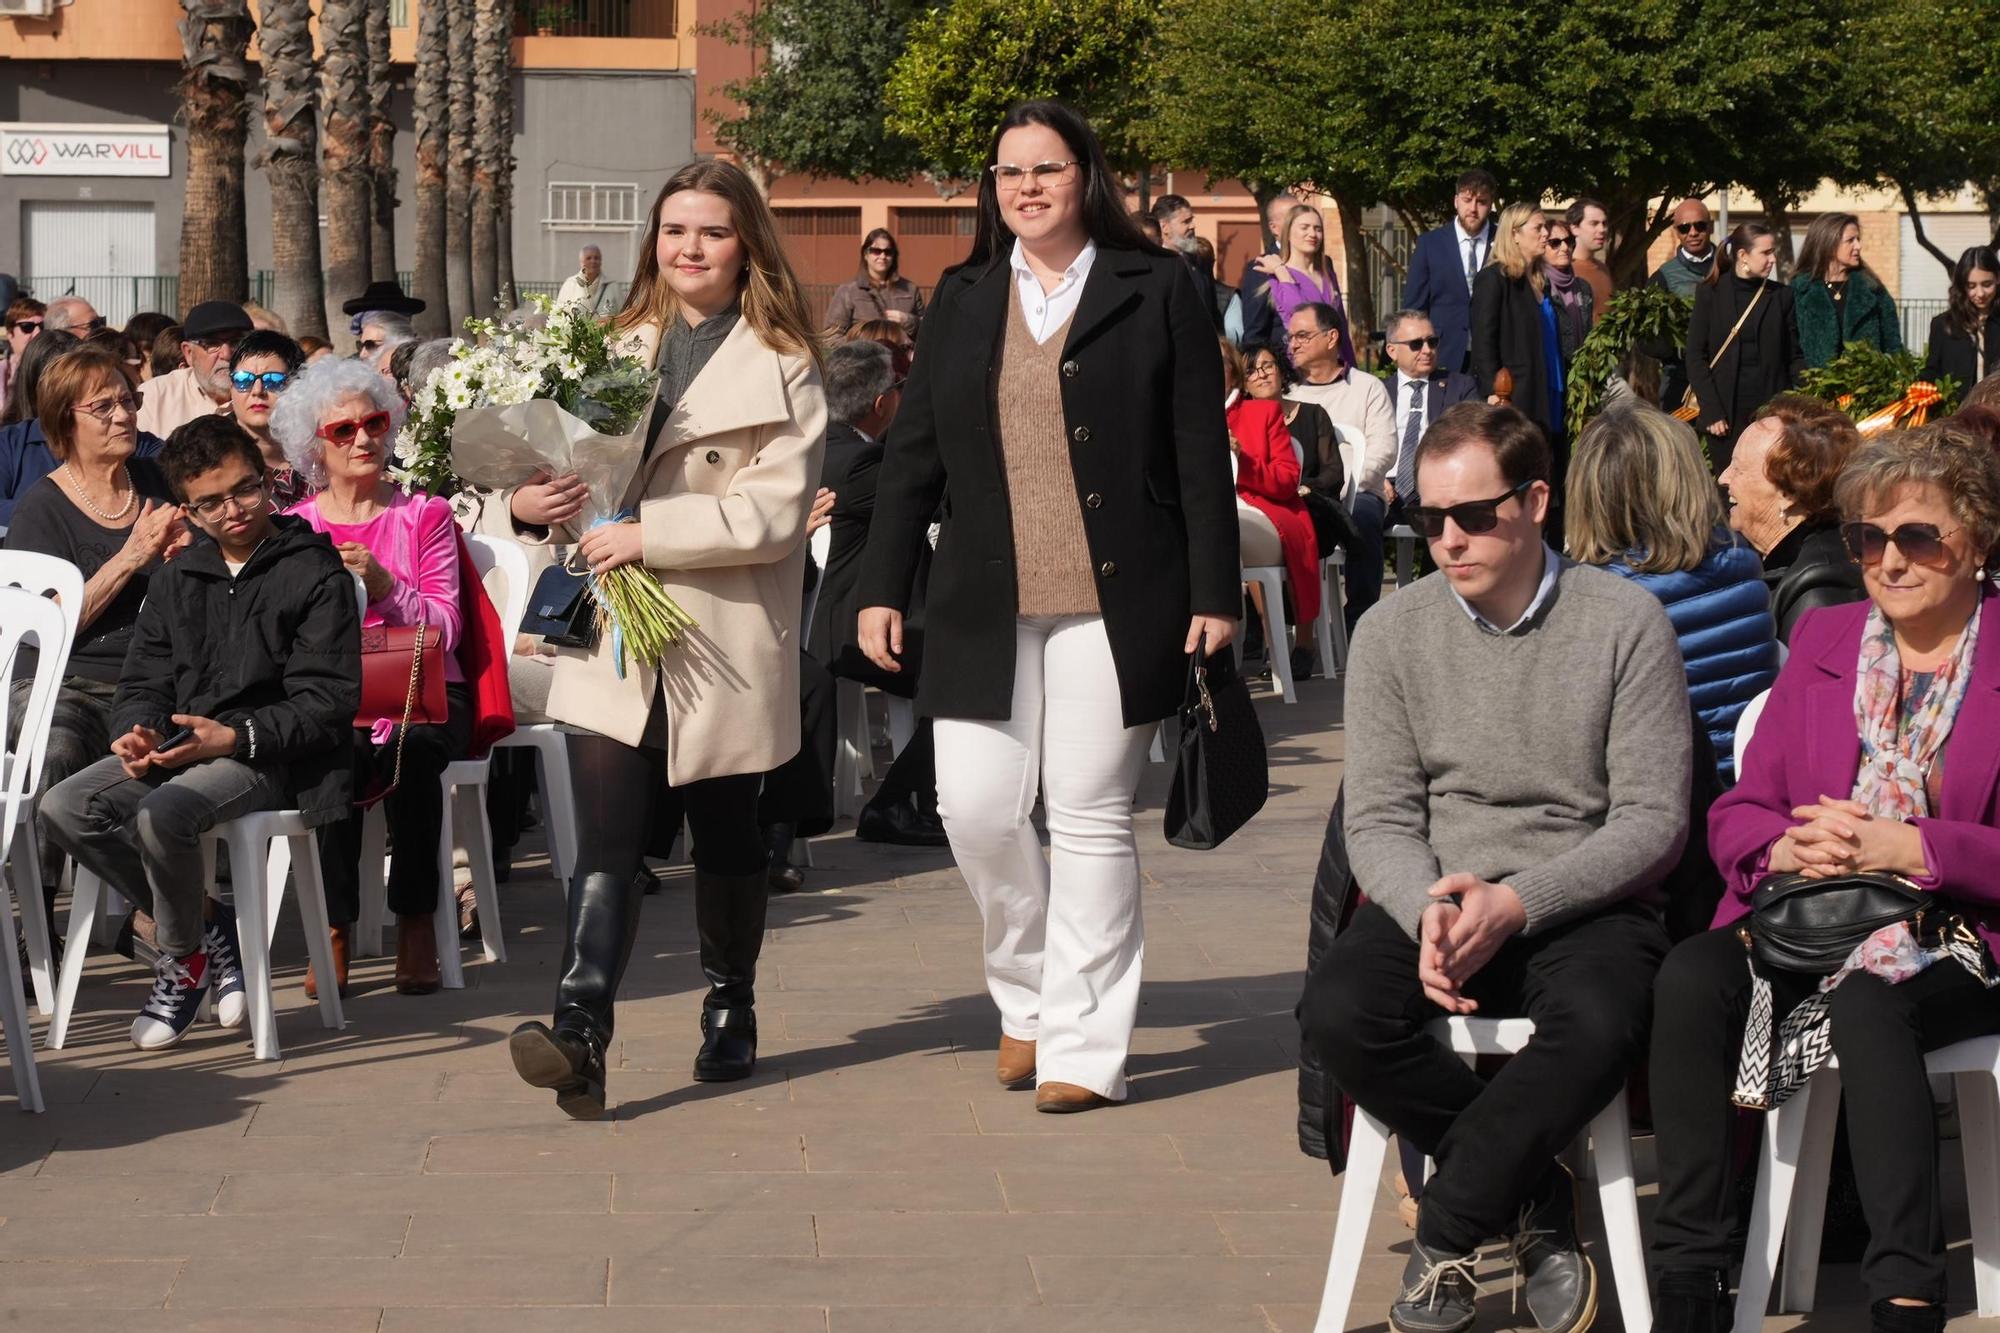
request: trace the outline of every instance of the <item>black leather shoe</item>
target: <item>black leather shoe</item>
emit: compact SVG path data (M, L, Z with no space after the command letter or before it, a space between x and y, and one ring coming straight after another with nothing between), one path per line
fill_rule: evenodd
M1295 682L1311 679L1313 675L1313 654L1311 649L1293 647L1291 652L1289 665Z
M749 1077L754 1069L757 1039L754 1010L745 1008L705 1010L700 1018L704 1041L694 1061L693 1076L696 1081L712 1082L735 1081Z
M865 805L857 819L856 838L863 841L925 847L946 847L948 841L942 821L935 819L927 819L907 800L878 804Z
M574 1119L600 1119L605 1113L605 1064L602 1045L584 1028L552 1028L536 1020L520 1024L509 1037L509 1052L518 1074L528 1085L556 1090L558 1108Z
M1509 1244L1518 1282L1522 1283L1529 1312L1541 1333L1582 1333L1595 1320L1598 1304L1598 1282L1593 1263L1583 1255L1576 1228L1576 1185L1566 1168L1556 1167L1541 1197L1522 1208Z
M1735 1316L1723 1273L1715 1269L1668 1269L1659 1273L1655 1288L1653 1325L1654 1333L1730 1333Z
M794 825L786 822L764 825L762 832L769 855L768 883L770 892L780 894L801 891L806 884L803 870L791 864L790 858L796 838Z

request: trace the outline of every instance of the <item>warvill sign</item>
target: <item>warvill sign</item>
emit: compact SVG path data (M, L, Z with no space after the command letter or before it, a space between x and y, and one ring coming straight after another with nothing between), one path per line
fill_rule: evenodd
M171 173L169 126L148 124L87 125L0 123L0 176L168 177Z

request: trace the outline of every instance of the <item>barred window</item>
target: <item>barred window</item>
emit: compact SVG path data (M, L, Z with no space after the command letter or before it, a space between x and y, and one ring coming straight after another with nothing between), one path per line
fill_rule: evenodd
M899 236L947 236L970 237L976 233L976 210L969 208L899 208L894 210L896 231Z
M858 238L861 234L860 213L859 208L800 208L782 207L774 209L780 232L787 236L845 236Z
M633 229L642 225L638 186L631 183L572 182L550 182L544 224L547 230L598 230Z

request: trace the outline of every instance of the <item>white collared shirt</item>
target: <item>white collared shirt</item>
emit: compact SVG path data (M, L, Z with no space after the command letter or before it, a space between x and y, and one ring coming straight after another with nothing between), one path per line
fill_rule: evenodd
M1075 313L1096 254L1095 242L1088 241L1066 270L1055 288L1045 293L1040 280L1027 263L1021 242L1017 240L1011 252L1010 263L1014 274L1016 295L1020 303L1028 329L1038 343L1045 343L1056 330L1063 327Z
M1429 424L1424 419L1428 404L1429 379L1414 379L1399 369L1395 377L1395 389L1396 427L1399 444L1405 437L1412 413L1420 420L1420 433ZM1411 385L1419 386L1417 392L1411 393Z
M1502 628L1489 621L1452 587L1447 583L1452 595L1478 628L1491 634L1514 634L1535 617L1553 592L1561 567L1561 558L1544 543L1545 569L1534 597L1518 619L1512 625Z
M1452 224L1459 243L1461 266L1468 275L1468 288L1471 282L1470 275L1483 265L1490 249L1483 227L1476 233L1466 233L1461 222L1454 220Z

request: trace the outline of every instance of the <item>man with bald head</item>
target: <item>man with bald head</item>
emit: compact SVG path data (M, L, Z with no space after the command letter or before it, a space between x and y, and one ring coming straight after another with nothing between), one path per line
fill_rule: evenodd
M594 244L584 246L579 254L579 272L564 281L557 298L557 306L579 306L594 318L604 319L616 311L611 301L609 285L602 277L603 258L600 248Z
M1672 214L1672 229L1678 248L1653 274L1649 282L1691 302L1695 290L1713 269L1717 259L1711 213L1701 199L1684 199ZM1689 384L1685 368L1685 344L1651 346L1643 349L1662 360L1663 370L1660 402L1664 409L1671 410L1680 403Z

